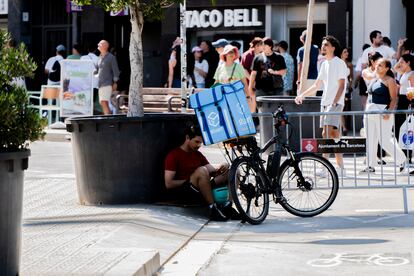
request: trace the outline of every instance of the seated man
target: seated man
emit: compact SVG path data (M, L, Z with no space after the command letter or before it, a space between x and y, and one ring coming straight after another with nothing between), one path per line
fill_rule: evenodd
M214 201L212 192L212 188L227 185L228 164L224 164L216 168L210 164L202 153L198 151L203 142L201 131L199 126L190 126L185 131L185 140L182 145L172 150L167 156L165 162L165 184L167 189L177 192L179 197L188 200L198 198L205 201L209 205L210 217L212 220L225 221L230 218L234 219L238 219L238 213L231 206L231 202L228 202L219 207Z

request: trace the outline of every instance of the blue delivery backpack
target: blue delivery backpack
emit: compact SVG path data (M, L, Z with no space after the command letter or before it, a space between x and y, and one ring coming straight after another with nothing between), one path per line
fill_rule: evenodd
M255 134L256 130L253 122L244 91L244 86L241 80L233 83L220 85L199 92L190 96L190 106L195 110L202 132L204 144L208 145L246 135Z

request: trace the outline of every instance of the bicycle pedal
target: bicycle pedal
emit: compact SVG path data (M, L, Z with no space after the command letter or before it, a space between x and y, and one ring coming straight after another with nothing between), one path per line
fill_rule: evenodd
M278 198L274 198L274 202L277 204L282 203L286 203L286 201L287 203L286 198L282 197L283 198L276 197Z

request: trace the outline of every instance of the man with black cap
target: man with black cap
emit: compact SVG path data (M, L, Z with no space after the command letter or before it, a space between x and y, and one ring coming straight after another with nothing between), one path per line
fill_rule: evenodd
M222 38L221 39L217 39L219 40L213 42L212 44L215 49L219 55L221 54L225 46L229 44L229 43L226 39Z
M64 59L66 49L65 46L60 44L56 48L56 56L54 56L48 59L45 66L45 71L43 72L48 75L48 79L47 84L50 85L60 85L60 61Z
M250 77L249 88L249 94L257 97L261 96L276 95L282 95L284 85L282 77L286 74L287 68L283 56L277 54L273 52L273 48L274 44L271 38L268 37L263 39L264 48L263 49L263 53L255 56ZM254 89L256 90L254 93Z

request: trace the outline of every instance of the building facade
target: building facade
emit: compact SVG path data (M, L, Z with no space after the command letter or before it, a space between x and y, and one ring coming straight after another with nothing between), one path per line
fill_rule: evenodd
M90 6L81 7L81 10L69 11L67 6L68 0L0 0L0 28L7 26L16 41L25 43L38 66L35 79L29 85L29 89L38 89L46 79L43 70L44 65L49 57L55 55L55 47L59 44L65 45L69 55L72 45L76 42L86 46L90 44L96 45L99 40L106 39L112 44L120 62L126 89L129 75L128 45L131 28L128 15L120 16L112 16L98 7ZM210 0L187 0L187 49L206 39L212 41L222 37L240 42L243 51L247 49L251 38L269 36L275 40L286 40L290 47L289 51L294 57L301 44L299 37L302 31L306 28L308 0L217 0L216 5L212 8ZM413 31L408 28L408 16L413 10L412 0L315 0L314 27L313 43L320 45L323 36L330 34L338 38L343 46L353 47L355 60L358 56L363 43L369 42L369 32L375 29L382 31L384 35L390 36L395 46L399 37L413 37ZM165 10L165 18L160 22L146 22L143 29L144 59L144 86L162 86L167 80L167 63L171 44L180 33L179 16L179 7L175 6Z

